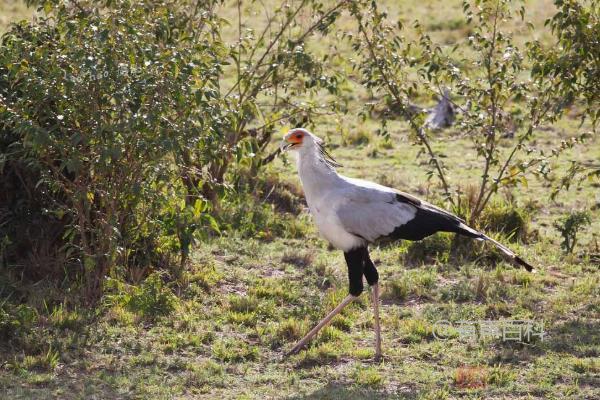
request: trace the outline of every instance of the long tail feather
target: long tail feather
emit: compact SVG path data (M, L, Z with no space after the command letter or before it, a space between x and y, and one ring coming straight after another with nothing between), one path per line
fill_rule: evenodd
M513 262L517 265L524 267L527 271L532 272L534 271L534 267L530 264L525 261L516 254L511 250L502 244L482 233L483 238L487 241L491 242Z
M483 240L490 242L496 246L513 264L524 267L527 271L531 272L535 272L534 267L522 259L518 255L508 248L494 239L486 235L471 228L466 225L461 223L460 227L461 229L460 233L473 238Z

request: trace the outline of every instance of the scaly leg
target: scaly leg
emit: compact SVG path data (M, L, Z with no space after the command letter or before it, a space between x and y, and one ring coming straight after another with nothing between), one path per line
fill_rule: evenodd
M303 338L285 355L287 356L292 355L297 353L309 342L311 338L319 332L323 327L327 326L334 316L340 313L346 306L358 297L353 295L348 295L342 302L323 319Z
M380 360L382 355L381 344L381 333L379 315L379 291L378 282L372 286L372 299L374 314L374 322L375 344L375 360L378 361Z

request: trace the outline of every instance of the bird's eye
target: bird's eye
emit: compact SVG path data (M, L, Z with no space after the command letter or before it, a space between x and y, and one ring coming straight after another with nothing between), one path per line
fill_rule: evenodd
M296 137L297 139L301 139L302 138L302 134L297 134Z

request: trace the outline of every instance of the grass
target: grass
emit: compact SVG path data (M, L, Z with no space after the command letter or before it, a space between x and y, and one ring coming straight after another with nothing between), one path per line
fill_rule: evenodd
M0 0L0 34L5 32L7 28L10 23L24 19L31 19L34 17L35 11L26 7L23 1L5 0Z
M527 229L536 233L528 244L510 243L540 271L533 275L486 257L489 249L475 248L482 260L462 263L450 254L451 237L441 235L417 244L402 243L372 248L372 257L379 269L384 297L381 308L384 362L373 363L372 311L367 293L332 322L303 353L284 359L283 354L346 294L346 269L341 252L329 249L302 212L297 229L286 239L266 234L257 239L244 231L200 244L192 258L192 265L177 278L156 276L133 287L117 286L97 310L63 304L49 305L44 313L23 306L17 319L5 320L0 313L0 397L13 399L78 398L366 399L381 398L435 399L468 398L503 399L599 398L600 288L598 265L586 258L561 256L559 235L551 223L572 209L592 209L593 225L582 234L578 249L594 249L592 233L600 230L599 190L588 184L550 200L545 182L531 180L528 187L519 187L510 193L515 205L533 210L527 217ZM437 190L435 182L428 182L416 147L410 145L405 123L391 121L389 143L374 134L378 122L349 115L340 122L344 129L341 135L333 122L324 119L315 133L328 138L345 175L379 181L426 198ZM432 335L436 321L478 320L529 319L544 320L545 339L528 343L495 340L469 341L453 333L443 341ZM467 29L459 20L460 1L412 1L391 9L392 15L425 19L433 37L450 43L463 37ZM443 150L451 184L467 186L477 181L479 164L472 143L451 131L436 137L436 150ZM539 146L573 136L579 121L567 119L539 134ZM566 160L598 160L600 154L597 138L569 152ZM0 0L1 23L31 14L22 5ZM276 161L269 172L281 176L291 188L299 186L293 165ZM553 13L548 0L527 3L537 23ZM43 291L33 289L30 304L44 304ZM569 166L566 161L552 165L558 172ZM529 33L519 30L520 39Z
M282 356L346 292L345 269L339 253L314 245L311 240L293 242L300 252L313 249L315 258L331 258L333 283L327 290L318 285L318 272L301 264L282 264L281 243L224 238L205 245L195 257L196 271L213 272L202 264L213 265L224 278L208 292L200 279L181 282L170 313L148 319L145 308L110 305L95 318L80 309L69 312L57 307L43 323L28 333L38 340L37 348L15 353L3 347L5 363L0 372L0 392L8 398L80 398L84 397L151 398L434 398L474 397L485 398L552 398L558 396L570 398L593 398L598 395L598 284L596 271L580 265L552 259L556 256L539 251L550 243L536 244L525 250L528 258L569 276L556 280L547 268L532 276L502 264L491 270L486 267L409 269L394 262L395 247L375 248L372 253L381 273L384 291L403 277L408 282L407 297L385 299L381 308L385 357L383 363L373 363L371 308L367 296L344 312L303 352L287 359ZM435 321L518 319L543 319L546 338L528 343L504 342L500 339L475 341L450 334L445 340L436 339L432 331ZM285 278L272 277L277 268L285 268ZM244 254L243 245L255 248L256 252Z

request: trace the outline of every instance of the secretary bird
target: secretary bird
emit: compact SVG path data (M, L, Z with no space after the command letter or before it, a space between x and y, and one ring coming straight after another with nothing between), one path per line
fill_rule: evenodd
M532 271L533 267L499 242L468 226L457 216L410 195L391 188L367 181L345 177L337 173L335 168L340 166L325 150L322 140L305 129L298 128L288 131L281 145L281 151L293 151L297 157L297 168L308 206L321 235L335 247L343 251L348 269L349 295L292 348L288 355L298 353L318 331L324 327L345 307L363 293L363 275L372 289L372 300L374 312L375 359L381 359L381 339L380 334L378 273L369 256L368 244L383 238L417 241L438 232L453 232L472 238L491 242L513 263Z

